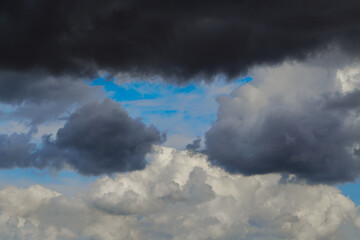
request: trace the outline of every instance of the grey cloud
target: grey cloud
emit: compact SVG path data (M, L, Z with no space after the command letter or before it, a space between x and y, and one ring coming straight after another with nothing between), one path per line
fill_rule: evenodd
M353 181L360 175L360 158L357 153L360 147L360 127L358 106L359 102L359 89L355 89L349 92L341 92L333 88L336 79L333 74L331 78L326 74L318 79L318 84L312 84L311 80L298 81L298 78L306 78L306 76L296 76L299 66L293 65L293 74L276 80L271 78L273 73L269 70L269 76L259 86L247 85L233 91L230 97L223 96L218 98L219 107L218 118L206 135L206 151L211 162L221 166L233 173L242 173L246 175L272 173L295 174L298 180L303 179L310 183L326 183L331 184L340 182ZM308 69L310 75L316 75L320 70ZM279 67L286 74L286 67Z
M186 149L190 151L195 152L201 147L201 139L200 137L196 137L198 138L193 141L193 142L186 145Z
M45 139L43 148L40 152L39 158L44 161L52 161L53 158L61 158L77 170L80 174L90 175L109 174L111 173L143 169L146 164L145 155L151 151L152 145L161 143L165 138L154 126L147 126L138 119L134 119L129 116L125 110L121 108L119 104L107 100L102 103L90 103L76 110L69 118L63 128L59 129L55 140Z
M14 133L10 135L0 134L0 168L26 167L29 167L34 160L34 155L32 154L36 149L36 145L30 142L31 138L31 134L20 134Z
M350 92L344 96L337 94L334 96L328 96L328 100L327 107L331 109L336 109L345 111L352 110L359 110L360 95L360 91L359 90L355 90Z
M153 144L160 144L165 140L166 136L161 134L154 126L147 126L138 119L132 119L120 105L109 100L99 103L89 103L77 109L69 118L66 122L63 128L59 129L55 139L48 135L43 136L43 140L40 146L31 142L31 133L25 134L0 135L0 168L27 167L47 168L59 170L69 165L81 174L90 175L110 174L116 172L122 172L143 169L146 164L145 155L150 152Z
M46 71L35 70L27 72L5 71L0 71L0 101L11 104L20 104L26 101L34 102L39 104L45 101L56 101L61 100L74 101L89 96L89 90L81 82L75 83L71 80L75 77L71 76L53 77ZM82 80L82 79L78 77L76 78Z
M0 74L0 101L11 106L12 111L8 112L7 114L3 113L1 117L6 120L19 120L31 125L35 125L43 123L47 121L52 121L57 119L65 114L73 108L83 103L96 100L105 95L99 91L98 87L90 86L82 79L78 78L78 81L74 81L73 77L69 76L57 77L52 77L43 71L33 71L25 73L9 71L2 71Z
M40 151L43 156L46 151L42 152L43 150L36 145L36 144L32 142L32 138L33 134L37 132L36 127L32 127L28 133L21 133L19 134L15 132L10 135L4 134L0 134L0 169L7 169L17 167L22 168L26 168L33 167L41 169L45 168L54 169L61 169L64 165L62 158L52 159L47 159L47 160L39 158ZM43 138L46 139L46 137Z

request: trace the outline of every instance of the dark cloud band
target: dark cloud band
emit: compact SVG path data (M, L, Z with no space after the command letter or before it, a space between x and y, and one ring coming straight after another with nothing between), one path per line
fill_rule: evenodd
M185 79L198 74L211 75L223 73L233 76L255 65L276 63L286 59L303 59L312 51L325 49L329 44L334 44L345 50L350 49L352 53L359 54L360 30L360 2L355 0L337 1L333 0L305 1L288 0L264 1L266 0L186 1L107 0L103 1L91 0L62 1L52 2L44 0L2 0L0 4L0 68L5 69L21 70L42 68L55 73L72 73L76 75L89 73L98 69L104 69L110 72L133 71L142 74L160 74L168 76L176 76Z

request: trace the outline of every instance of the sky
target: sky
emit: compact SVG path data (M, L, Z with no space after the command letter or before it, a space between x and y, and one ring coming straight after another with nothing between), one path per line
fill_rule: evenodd
M0 132L0 239L39 240L192 239L300 240L359 239L360 235L360 66L360 3L354 0L336 1L201 1L86 0L49 2L44 0L0 0Z

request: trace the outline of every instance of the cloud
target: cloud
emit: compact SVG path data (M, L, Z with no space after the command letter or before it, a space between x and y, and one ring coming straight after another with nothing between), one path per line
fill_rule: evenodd
M201 146L201 138L199 137L196 138L198 139L193 140L193 142L186 145L186 149L190 151L194 151L196 152Z
M36 131L32 130L25 134L20 134L14 133L10 135L4 134L0 135L0 154L2 163L0 167L4 168L23 167L31 167L57 169L61 169L68 166L85 175L95 175L106 174L143 169L146 164L145 155L151 151L152 145L161 143L166 139L166 135L162 134L153 126L147 126L142 123L140 119L134 119L129 116L125 110L121 108L119 104L108 99L101 103L94 102L84 105L71 114L64 126L57 131L56 138L52 139L51 135L44 135L40 147L30 141L32 141L31 135Z
M30 166L34 159L33 153L36 149L36 145L30 142L31 140L31 133L25 134L20 134L14 133L10 135L4 134L0 134L0 168L26 167Z
M69 118L64 127L58 130L56 138L53 142L49 137L45 137L43 146L39 153L39 159L46 161L59 161L56 159L61 159L72 166L81 174L90 175L108 174L121 171L130 171L144 168L146 163L145 155L150 152L153 144L157 144L164 141L165 135L161 135L159 131L152 125L149 127L142 123L140 119L134 119L128 116L127 112L118 105L110 100L106 100L101 103L93 103L87 104L76 110Z
M337 188L325 185L307 185L287 183L279 183L281 176L276 174L246 177L241 175L231 175L216 167L210 165L203 154L190 154L186 151L179 151L170 148L158 147L149 165L143 170L99 179L87 190L72 198L68 198L53 191L37 185L24 189L10 187L0 190L0 239L55 239L59 240L82 239L110 240L117 239L232 239L292 239L296 240L315 239L357 239L359 235L359 215L353 202L341 194Z
M43 103L45 101L63 101L72 102L82 100L92 95L95 89L83 84L86 80L79 78L76 79L84 81L82 82L73 82L74 77L68 76L57 77L49 76L49 73L45 71L35 70L27 72L7 71L0 71L0 101L10 104L14 104L18 105L26 101L39 104ZM65 94L67 98L64 97Z
M33 71L24 73L11 71L0 71L0 102L4 103L3 108L9 108L0 117L5 120L17 120L22 122L27 125L37 125L48 122L58 120L69 112L73 111L77 107L87 102L96 101L106 96L98 87L91 86L83 79L78 78L78 81L74 81L73 77L67 76L57 77L49 76L45 71Z
M317 66L310 62L303 64L284 64L275 68L259 70L255 75L252 82L233 91L230 96L218 96L219 109L217 119L206 134L206 151L212 163L220 165L232 173L255 174L274 173L295 174L297 179L305 180L311 183L326 183L330 184L339 182L354 181L360 173L359 154L360 135L357 133L360 128L358 103L359 99L358 77L355 73L359 65L352 65L342 68Z
M15 1L2 1L0 8L1 37L0 46L1 55L0 62L1 69L24 71L31 69L46 69L56 74L73 73L77 76L102 69L111 72L134 72L141 74L172 76L176 75L187 81L189 77L199 74L210 76L223 73L233 76L255 65L277 63L287 59L303 59L314 51L322 51L333 45L355 55L359 54L359 2L354 0L344 0L339 7L338 1L271 1L221 1L179 1L175 2L157 1L151 4L145 0L134 1L128 0L124 1L108 0L100 2L80 0L75 3L69 0L51 4L44 0L28 1L19 0Z

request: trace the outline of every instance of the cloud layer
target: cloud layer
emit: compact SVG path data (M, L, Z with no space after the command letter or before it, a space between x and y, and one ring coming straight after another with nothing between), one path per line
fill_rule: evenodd
M210 239L258 239L331 240L360 238L360 217L354 203L329 184L356 180L360 172L360 91L359 64L338 69L341 59L317 62L313 58L330 49L350 61L360 56L360 2L353 0L345 0L340 4L336 0L302 1L289 0L269 1L260 0L188 1L103 0L48 1L0 0L0 101L5 107L0 110L1 127L18 120L32 129L26 134L8 130L8 134L0 134L0 168L28 167L73 170L83 175L108 174L72 199L38 185L23 189L11 187L0 190L0 239L35 240L41 239L58 240L171 239L175 240ZM195 79L209 81L225 77L233 78L259 66L264 68L255 70L252 82L233 91L230 96L220 96L217 100L220 105L217 118L205 136L205 155L197 153L202 146L200 137L187 145L185 152L155 145L164 143L166 136L153 125L147 126L139 119L132 118L120 105L109 100L95 102L105 96L95 92L95 87L82 81L102 74L126 78L140 77L185 83ZM41 124L48 123L57 129L60 121L66 122L54 135L46 134L37 145L33 137ZM181 108L183 119L190 116L188 109ZM170 100L184 103L180 96ZM175 127L181 132L185 129L179 124ZM192 106L192 111L207 112ZM213 94L227 91L217 88ZM306 60L304 64L289 62ZM266 68L284 62L281 66ZM187 102L204 97L200 95Z
M1 1L0 10L1 37L0 44L0 68L18 70L45 69L55 73L72 73L76 75L103 69L116 72L129 72L134 71L140 74L160 74L170 76L177 75L184 79L199 74L211 75L223 73L233 76L255 65L276 63L288 59L302 59L312 52L325 49L332 44L355 55L359 53L359 2L355 0L333 1L266 1L262 0L252 1L201 1L160 1L150 2L143 0L128 0L124 1L108 0L102 2L79 0L75 2L67 0L51 4L45 0L27 1L23 0L9 1Z
M104 177L91 186L90 191L81 194L74 198L68 198L50 190L37 185L24 189L9 187L0 191L0 239L16 239L20 240L45 239L53 240L88 239L104 240L125 239L200 239L292 239L296 240L319 239L359 239L359 216L353 202L341 194L337 188L321 185L312 186L289 183L285 184L279 183L280 175L270 175L246 177L239 175L230 175L219 168L210 166L204 155L195 155L185 151L178 151L168 148L159 147L153 157L151 162L144 170L118 175L113 178Z
M318 66L313 61L305 64L286 64L270 69L263 69L256 72L252 82L233 91L230 96L222 96L218 98L219 108L217 120L206 134L206 151L211 161L234 173L253 174L273 173L296 174L297 179L304 179L310 182L334 183L339 182L354 181L360 173L360 161L359 148L360 138L359 131L360 127L359 116L359 84L358 65L349 66L342 69Z

